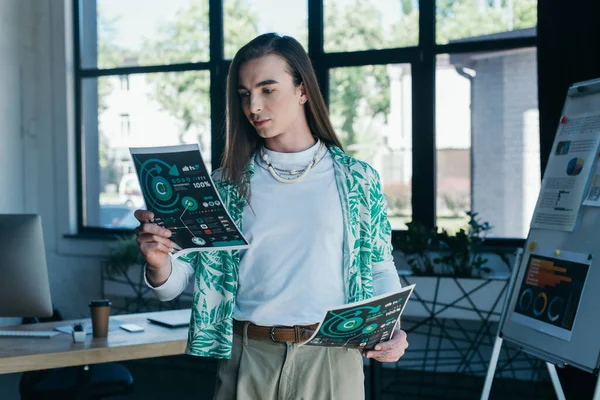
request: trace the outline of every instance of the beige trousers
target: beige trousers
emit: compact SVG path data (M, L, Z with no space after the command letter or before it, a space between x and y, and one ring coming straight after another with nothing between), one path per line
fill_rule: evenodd
M214 400L303 400L364 400L364 379L362 355L356 350L308 346L301 346L291 343L280 343L263 340L256 340L234 335L231 360L220 360L217 375Z

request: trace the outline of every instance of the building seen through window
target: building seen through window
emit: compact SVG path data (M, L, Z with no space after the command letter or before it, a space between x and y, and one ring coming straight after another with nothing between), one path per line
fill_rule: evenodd
M390 221L394 230L402 230L413 217L413 204L423 201L416 195L412 172L424 168L423 161L413 156L414 143L424 138L413 127L413 114L435 111L435 211L437 227L455 231L467 223L466 211L473 210L494 226L492 237L525 238L540 184L536 48L519 46L500 51L487 49L492 41L510 38L535 38L537 0L486 1L466 0L437 0L435 12L436 27L432 45L435 50L435 105L412 103L420 89L412 78L420 60L399 53L397 60L375 65L367 56L345 64L343 53L368 50L386 53L391 49L419 48L419 0L324 0L323 5L323 52L312 57L316 69L326 68L329 92L325 93L333 123L348 153L371 164L380 174L388 201ZM258 34L273 31L294 36L308 49L309 28L308 1L230 0L223 1L223 60L210 60L210 28L208 0L127 0L99 0L95 2L80 1L81 69L81 126L85 147L81 201L84 227L130 228L136 225L132 210L143 205L128 147L199 143L208 169L221 155L211 153L215 126L223 126L211 106L211 68L215 65L224 70L237 49ZM469 42L473 51L447 54L435 46ZM100 74L98 69L127 68L127 73ZM184 63L192 66L185 72L170 66ZM159 72L143 70L148 66L161 67Z

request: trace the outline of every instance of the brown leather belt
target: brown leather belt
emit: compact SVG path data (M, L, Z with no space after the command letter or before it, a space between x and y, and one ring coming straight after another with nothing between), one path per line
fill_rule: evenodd
M275 342L284 342L295 343L302 342L310 338L314 332L318 327L319 323L307 326L301 326L297 325L293 326L272 326L274 327L255 325L248 322L247 335L249 339L262 340L267 340ZM234 320L233 332L238 335L243 336L244 326L247 321L243 321Z

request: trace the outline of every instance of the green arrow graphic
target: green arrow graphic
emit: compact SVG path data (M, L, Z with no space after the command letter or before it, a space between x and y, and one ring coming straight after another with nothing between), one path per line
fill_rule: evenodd
M179 172L176 166L177 165L173 165L169 170L169 174L173 176L179 176Z

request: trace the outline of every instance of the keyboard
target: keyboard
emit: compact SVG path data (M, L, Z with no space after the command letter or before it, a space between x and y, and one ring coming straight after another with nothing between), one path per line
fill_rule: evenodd
M18 337L41 338L50 338L60 334L60 332L54 331L30 331L8 330L0 330L0 337Z

